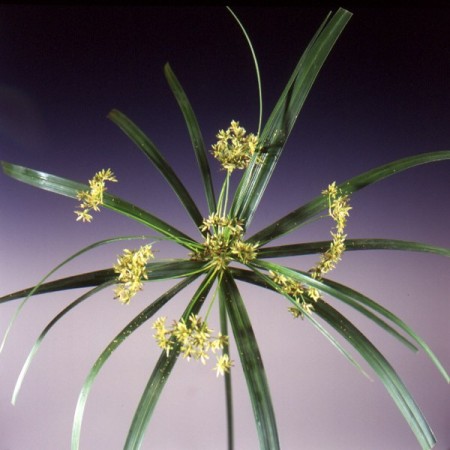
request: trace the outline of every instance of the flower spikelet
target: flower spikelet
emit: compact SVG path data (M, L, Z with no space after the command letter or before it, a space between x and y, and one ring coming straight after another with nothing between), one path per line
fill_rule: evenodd
M295 318L299 317L303 317L303 311L307 314L311 314L314 308L311 299L315 300L310 294L309 288L296 281L291 278L279 273L273 271L269 271L269 276L279 287L280 292L292 298L298 306L289 307L288 309Z
M329 215L335 222L335 227L330 233L332 237L329 249L321 255L321 259L310 271L312 277L319 280L325 274L332 270L341 259L342 254L345 250L345 241L346 235L344 231L351 208L349 204L349 196L342 194L341 190L337 187L335 181L321 194L328 196Z
M228 343L228 336L225 336L220 333L215 337L212 335L213 331L209 328L207 323L199 315L191 314L187 322L183 319L178 321L174 321L172 327L168 329L165 324L167 318L163 317L158 318L154 323L152 327L155 331L154 337L159 347L166 351L167 356L173 348L175 343L179 343L179 350L183 357L189 361L190 359L198 360L205 365L209 357L209 352L215 352L224 348ZM220 375L226 373L233 364L227 354L221 365ZM222 358L226 355L222 355Z
M222 355L217 357L217 363L213 370L217 371L216 372L217 377L220 375L224 376L225 373L229 373L230 370L234 363L229 357L226 353Z
M93 178L89 182L90 189L87 191L81 191L77 192L77 199L81 202L79 206L80 209L75 211L77 217L76 221L90 222L92 219L91 210L95 211L99 211L99 206L103 204L103 197L104 193L107 189L105 185L105 181L117 182L114 173L109 169L103 169L95 174Z
M125 249L122 255L118 258L117 263L113 268L118 275L118 284L115 290L115 298L118 298L123 304L128 304L133 296L139 291L142 290L143 285L142 280L148 278L146 265L149 260L154 257L151 244L143 245L137 250L131 250Z
M231 261L235 260L240 262L246 264L256 258L259 243L248 243L243 240L244 229L244 225L242 221L236 218L232 218L213 213L208 218L204 219L200 229L206 236L201 248L195 251L191 256L191 260L202 261L210 261L211 266L215 267L216 270L224 270Z
M231 252L236 258L238 260L244 264L246 264L256 258L257 250L258 245L249 243L239 239L233 241L231 245Z
M170 330L166 328L165 324L166 320L166 317L159 317L151 327L156 330L154 337L159 347L166 351L166 355L168 356L170 352L173 348L173 344L169 338L170 334Z
M215 157L229 173L236 169L245 169L249 164L258 147L258 137L250 133L251 134L246 135L246 130L239 126L239 122L232 121L230 126L226 131L220 130L216 137L218 138L218 142L212 146L212 153Z

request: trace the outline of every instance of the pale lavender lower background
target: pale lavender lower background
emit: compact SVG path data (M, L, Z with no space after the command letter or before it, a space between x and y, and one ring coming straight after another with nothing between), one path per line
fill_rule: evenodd
M0 8L2 50L5 60L1 83L1 159L83 181L102 167L113 167L120 181L110 191L146 208L194 236L195 232L169 189L162 188L161 178L104 116L112 106L121 108L149 132L198 199L202 194L184 125L160 70L168 59L193 100L208 145L214 142L214 133L234 118L254 132L257 113L253 69L242 38L221 9L61 9L25 7ZM448 9L438 10L358 9L321 75L287 147L252 226L254 232L319 193L332 180L340 181L394 159L427 151L449 149L448 63L442 56L441 37L450 16ZM415 438L380 382L364 379L308 322L291 319L284 300L254 288L242 287L269 378L283 449L332 450L407 450L419 448ZM57 450L69 448L72 418L79 390L94 360L115 334L168 285L152 284L126 308L115 302L111 288L75 309L50 332L26 378L15 408L9 402L20 369L39 332L58 311L81 293L75 292L36 297L25 307L0 358L0 450ZM67 256L100 238L144 232L144 228L105 210L90 225L74 222L75 201L31 188L2 176L0 180L0 275L2 295L32 284ZM401 316L435 351L450 370L448 259L434 255L378 251L347 253L330 278L356 288ZM413 240L449 247L449 162L417 168L354 195L348 237L380 237ZM162 395L142 448L160 450L226 448L223 384L207 366L179 361ZM82 432L81 449L121 449L134 411L159 352L152 338L151 320L112 356L98 379L88 403ZM260 59L267 114L300 54L328 9L241 8L236 11L247 26ZM438 450L450 450L450 388L422 352L415 354L365 320L348 312L394 365L422 409L436 435ZM240 364L233 371L237 449L257 449L258 441ZM119 244L97 250L61 270L60 276L111 266L123 246ZM318 228L306 227L282 243L328 238L329 221ZM171 319L179 316L189 297L181 294L162 312ZM18 303L0 304L0 331L4 331ZM307 270L315 261L314 256L285 262ZM160 245L157 257L184 255ZM217 328L218 320L214 315L210 326Z

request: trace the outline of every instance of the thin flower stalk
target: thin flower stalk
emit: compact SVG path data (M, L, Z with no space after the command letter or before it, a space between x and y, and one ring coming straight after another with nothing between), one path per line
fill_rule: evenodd
M118 283L115 289L115 296L121 303L126 304L130 303L131 298L135 296L143 287L142 281L148 279L148 272L146 266L147 262L154 257L151 244L144 245L137 250L131 250L125 249L122 255L117 260L117 264L114 265L114 270L118 275L117 279Z

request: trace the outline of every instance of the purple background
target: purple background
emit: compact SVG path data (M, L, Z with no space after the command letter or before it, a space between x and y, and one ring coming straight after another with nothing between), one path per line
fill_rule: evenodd
M258 104L253 62L241 32L225 8L51 7L0 6L0 159L85 182L99 169L111 167L120 181L109 189L195 236L195 229L159 175L120 130L105 117L111 108L118 108L135 121L159 147L206 212L198 174L183 119L164 78L162 68L168 60L191 100L208 146L214 143L215 133L237 119L249 131L257 132ZM450 9L349 8L355 13L318 77L252 225L255 232L319 193L331 180L339 182L384 163L413 154L450 148L450 64L448 50ZM367 381L307 322L292 320L282 299L257 289L242 287L269 377L283 449L333 450L350 449L383 450L420 448L406 423L379 381ZM126 308L114 300L110 289L80 305L52 330L34 361L15 408L9 402L17 375L39 332L61 308L77 297L77 291L34 298L24 309L0 358L0 450L52 450L69 448L71 424L79 389L97 355L123 326L171 283L154 283ZM0 176L0 274L2 295L33 284L63 259L94 241L112 236L145 232L143 227L104 209L90 225L75 222L76 202ZM448 260L434 255L380 251L348 253L329 277L363 292L401 316L427 342L450 370ZM348 237L378 237L414 240L449 247L449 162L417 167L354 195ZM208 366L179 361L163 393L141 448L158 450L226 448L223 387ZM81 441L81 449L121 449L137 402L159 353L149 323L137 331L106 364L88 400ZM325 16L329 8L235 8L252 39L260 63L266 119L306 45ZM418 402L436 434L438 450L450 449L450 389L423 353L414 354L366 320L342 307L393 363ZM240 364L233 371L236 413L236 449L257 449L258 441ZM61 269L60 276L111 266L123 244L100 248ZM319 225L306 227L278 242L296 242L328 238L329 221ZM170 320L179 316L189 298L181 294L163 312ZM0 329L3 333L18 303L1 304ZM185 252L159 244L157 257L183 256ZM311 257L285 262L307 270L316 260ZM214 314L209 324L217 330L218 320ZM212 162L218 181L223 176Z

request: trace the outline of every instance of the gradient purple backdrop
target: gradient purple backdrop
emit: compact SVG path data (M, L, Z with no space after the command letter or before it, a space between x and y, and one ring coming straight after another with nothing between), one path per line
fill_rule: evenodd
M252 59L240 30L225 8L0 6L0 159L85 182L99 169L111 167L120 181L110 191L173 223L191 235L197 233L171 191L139 151L105 116L111 108L118 108L144 129L172 164L206 212L198 173L183 119L163 76L163 64L169 62L192 102L208 145L214 143L214 135L234 118L250 131L256 131L258 114L257 90ZM450 148L450 61L448 52L450 9L349 8L355 13L318 77L252 225L253 232L315 196L332 180L340 182L361 172L404 156ZM309 323L291 320L283 300L256 289L243 287L269 378L283 449L334 450L408 450L420 447L380 382L364 379ZM115 302L110 291L88 300L56 326L45 341L29 373L15 407L9 402L18 373L39 332L78 292L36 297L23 311L0 358L0 450L57 450L69 448L71 424L78 392L94 360L116 333L170 283L152 284L126 308ZM75 201L23 185L2 175L0 179L0 271L2 295L32 284L67 256L94 241L112 236L146 232L143 227L104 209L90 225L74 221ZM424 338L450 370L448 260L434 255L377 251L348 253L330 278L356 288L400 315ZM354 196L348 237L377 237L413 240L449 247L449 162L421 166L361 191ZM162 395L142 448L156 450L226 448L223 385L208 367L180 360ZM159 354L149 324L138 330L113 356L103 370L88 400L81 441L81 449L121 449L140 394ZM260 63L264 100L264 118L269 114L303 50L327 13L329 8L235 8L252 39ZM352 312L348 312L393 363L422 408L437 436L437 450L450 449L450 389L423 353L414 354ZM258 446L251 408L239 364L233 371L236 413L236 448L250 450ZM123 245L99 248L61 271L60 276L111 266ZM280 243L326 239L330 223L306 227ZM18 303L0 306L0 329L3 333ZM188 298L182 295L163 311L170 318L178 317ZM158 245L160 257L184 254L177 249ZM315 257L294 261L298 268L308 269Z

